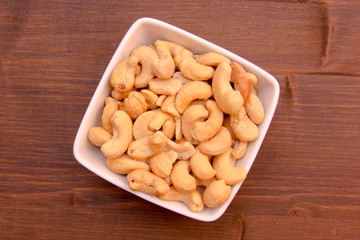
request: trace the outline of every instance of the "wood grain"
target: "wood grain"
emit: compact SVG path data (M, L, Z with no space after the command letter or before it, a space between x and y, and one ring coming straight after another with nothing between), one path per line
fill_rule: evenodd
M181 1L90 1L4 0L0 4L0 233L3 239L247 239L360 239L360 156L360 68L360 3L356 1L298 1L294 0L280 1ZM153 17L175 25L211 41L255 63L275 76L279 82L281 91L278 107L268 133L247 179L224 215L216 222L206 223L187 218L151 204L115 187L82 167L73 157L72 147L76 132L86 108L113 53L127 30L136 19L144 16Z

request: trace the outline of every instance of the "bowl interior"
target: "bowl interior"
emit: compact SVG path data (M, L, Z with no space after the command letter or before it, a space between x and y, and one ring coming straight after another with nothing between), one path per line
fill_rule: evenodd
M234 61L238 62L243 65L246 70L256 75L258 79L257 89L259 97L263 104L265 113L265 119L259 126L260 134L257 140L249 144L246 154L237 164L249 171L255 159L275 111L279 95L279 86L277 80L272 76L260 68L244 59L222 48L192 34L173 26L158 20L149 18L141 18L133 24L126 34L118 47L106 69L90 102L77 133L74 144L74 156L82 165L97 175L123 189L153 203L188 217L203 221L213 221L219 218L225 211L241 186L242 183L232 186L232 193L228 201L221 206L215 209L205 208L201 213L193 213L183 204L178 202L161 200L157 197L139 192L135 192L129 189L125 176L119 175L112 172L106 165L106 159L97 147L93 146L88 140L87 135L89 128L101 125L101 116L104 105L104 100L110 93L111 89L109 83L109 79L112 71L118 63L128 57L134 48L143 45L153 45L156 39L172 41L182 45L196 54L200 54L212 51L222 54Z

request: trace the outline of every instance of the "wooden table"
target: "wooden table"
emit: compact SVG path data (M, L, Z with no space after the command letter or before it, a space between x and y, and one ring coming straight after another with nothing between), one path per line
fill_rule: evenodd
M360 14L360 1L276 1L164 1L57 1L35 0L31 1L5 0L0 3L0 231L0 239L245 239L360 239ZM177 26L217 44L255 63L276 77L282 89L276 113L261 149L247 179L224 215L215 222L207 223L186 218L140 199L103 180L80 165L73 156L72 148L75 134L92 95L112 55L125 33L135 20L144 16L153 17Z

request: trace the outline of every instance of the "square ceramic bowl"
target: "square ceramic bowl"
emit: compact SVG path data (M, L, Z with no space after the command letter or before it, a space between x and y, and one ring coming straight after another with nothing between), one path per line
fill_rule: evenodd
M249 171L254 161L262 143L275 111L279 96L279 84L275 78L257 66L231 52L220 47L192 34L176 27L155 19L147 18L141 18L132 25L121 42L108 65L90 102L80 125L74 143L73 150L75 158L85 167L102 178L123 189L148 201L175 212L197 220L210 222L215 220L222 216L237 193L242 183L232 186L232 193L229 199L221 206L213 209L205 207L203 211L199 213L191 212L183 203L172 201L164 201L155 196L133 191L127 185L126 177L112 172L106 165L106 160L98 148L92 145L89 141L87 135L89 129L94 126L101 126L101 116L104 105L104 100L111 92L109 80L112 71L118 63L128 57L134 48L143 45L153 45L157 39L175 42L182 45L196 54L200 54L212 51L220 53L232 60L242 64L247 71L256 75L258 79L258 83L256 86L258 92L258 96L262 102L265 112L265 119L259 126L260 134L256 141L249 144L246 154L241 160L237 162L237 166L242 167Z

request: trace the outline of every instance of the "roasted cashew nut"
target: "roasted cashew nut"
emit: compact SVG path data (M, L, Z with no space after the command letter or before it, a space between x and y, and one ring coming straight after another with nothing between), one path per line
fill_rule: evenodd
M224 180L218 180L213 182L208 186L207 186L203 194L203 200L205 205L211 208L215 208L219 206L228 200L231 194L231 187L225 184Z
M242 168L236 167L235 166L236 158L235 160L232 156L233 149L231 148L225 152L214 157L213 162L213 166L216 172L216 175L217 179L221 179L224 180L227 185L233 185L241 182L245 180L247 174L246 170Z
M112 125L111 118L114 113L118 110L118 104L114 101L108 101L103 110L102 115L102 125L104 129L111 133L112 131Z
M244 105L244 106L249 117L254 123L258 125L263 121L264 117L264 109L262 104L260 100L255 94L251 93L249 97L249 99Z
M137 88L142 88L146 87L151 79L153 79L154 75L152 66L152 62L156 59L158 59L158 56L154 48L147 46L141 46L136 48L132 51L131 56L134 56L138 58L141 65L141 72L135 79L134 86Z
M205 121L200 121L194 122L194 123L191 130L192 136L194 139L200 142L204 142L211 138L215 136L217 132L221 129L223 121L223 113L219 107L217 106L216 102L212 100L208 100L205 105L209 113L208 119Z
M102 146L105 142L109 141L112 137L112 135L102 127L93 127L91 128L90 128L88 133L88 137L91 143L92 143L96 146Z
M243 157L245 155L247 148L248 143L239 141L240 140L237 140L234 145L233 149L232 156L234 159L239 159Z
M147 104L145 100L145 98L141 93L136 91L133 91L129 93L128 97L124 99L124 106L125 110L133 120L138 118L142 113L146 112L147 108Z
M251 91L251 81L248 74L247 73L241 65L235 62L231 62L230 65L232 70L231 75L231 81L234 83L235 87L236 90L240 91L241 94L244 100L244 102L246 102L250 99L249 98Z
M231 136L229 130L225 127L221 127L221 128L217 134L212 138L207 141L203 142L198 145L199 150L203 153L209 155L217 155L222 153L229 149L231 146L232 141Z
M212 166L210 162L210 158L209 156L204 154L197 150L194 155L190 158L190 166L193 173L196 177L202 180L208 180L214 177L216 173Z
M139 169L143 169L150 172L150 168L148 164L142 161L138 161L131 158L126 154L124 154L119 157L115 158L107 158L106 163L109 168L114 172L120 174L127 174L134 170Z
M115 158L121 156L127 149L132 139L132 128L133 124L131 119L127 113L121 110L118 110L112 115L111 120L113 127L113 133L112 138L101 146L101 151L105 157L111 158Z
M149 81L149 89L153 92L157 94L171 95L175 95L182 87L182 84L180 80L176 78L169 78L164 80L156 78Z
M161 132L157 132L152 135L147 137L145 137L140 139L132 142L131 143L128 148L127 154L132 158L138 160L143 160L148 158L160 152L165 147L166 143L166 138Z
M179 192L188 193L193 192L196 188L196 181L194 177L189 174L190 168L190 164L188 160L180 160L175 163L172 169L171 175L170 176L171 182L177 191L178 190Z
M203 65L209 66L213 66L213 67L217 66L221 63L223 62L230 63L231 61L226 57L218 53L212 52L207 52L209 53L202 54L195 57L196 62Z
M194 147L190 142L186 141L184 141L177 143L173 141L168 138L161 132L157 132L158 134L163 136L164 137L166 142L165 151L170 151L170 150L174 151L178 154L177 158L181 160L189 159L195 152L195 148Z
M168 192L164 194L159 196L160 199L168 201L178 201L182 202L187 205L192 212L201 212L204 206L201 194L197 191L196 190L190 193L184 193L177 191L174 187L170 187Z
M120 92L118 92L115 88L111 91L111 95L114 99L119 101L125 99L127 96L128 98L129 93L136 90L135 88L132 88L126 91Z
M141 93L145 98L146 103L147 105L147 109L152 110L150 109L154 109L158 107L156 104L157 98L158 100L158 95L147 89L143 89L142 88Z
M179 114L175 106L175 96L173 95L169 96L164 100L164 101L161 106L161 110L164 112L169 114L175 117L179 117Z
M247 115L244 107L242 107L239 112L239 113L232 115L230 115L230 124L232 129L234 133L237 138L238 139L243 142L251 142L255 140L259 136L259 132L258 128L251 120Z
M110 79L111 86L117 91L120 92L125 92L129 90L133 87L135 79L135 73L137 64L138 66L139 59L135 56L131 56L129 57L119 64L117 66L112 73Z
M133 135L136 141L137 140L146 137L150 136L155 133L154 132L148 129L150 128L148 127L155 114L155 112L153 111L147 111L140 115L135 121L133 127Z
M232 70L229 64L223 61L216 69L213 77L212 84L212 88L215 100L219 107L224 113L231 114L235 114L239 111L242 106L244 102L243 98L240 92L233 89L230 83L231 74Z
M159 59L155 59L153 63L153 71L156 76L160 79L167 79L171 77L174 74L175 70L175 63L170 51L167 47L160 45L155 45L155 47L159 57Z
M165 121L162 127L162 130L161 130L165 136L169 139L172 139L174 137L176 128L175 123L173 120L174 119L169 119Z
M205 82L197 81L191 81L193 82L186 83L180 90L177 94L176 96L175 103L176 108L181 115L190 104L191 102L197 99L206 100L212 96L212 90L210 85Z
M193 81L189 79L185 77L184 77L180 71L178 71L174 73L172 77L180 80L182 84L183 85L187 83Z
M129 186L131 190L135 191L139 191L150 194L155 195L162 195L169 191L169 186L166 181L150 172L143 169L136 169L128 174L127 177L127 181Z
M149 158L149 164L152 172L159 177L164 178L168 177L170 176L173 165L173 163L176 161L177 153L175 159L170 157L166 152L162 151L160 151L160 152L154 155Z
M192 129L196 121L200 121L206 119L208 116L208 111L202 105L196 104L197 105L192 105L187 108L184 112L181 122L182 126L181 125L183 135L186 139L188 141L193 144L198 144L198 142L193 138Z

